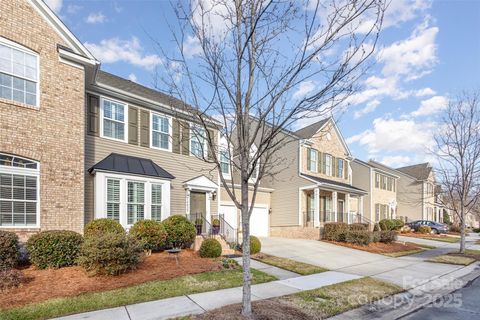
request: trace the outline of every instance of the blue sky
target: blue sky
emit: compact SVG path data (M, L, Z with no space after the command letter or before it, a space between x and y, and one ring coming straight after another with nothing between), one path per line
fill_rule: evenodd
M449 1L393 0L385 19L385 26L373 57L374 65L360 82L362 89L352 97L350 106L339 118L339 126L354 156L366 160L373 158L394 167L432 160L432 156L427 151L432 145L432 137L438 129L437 121L448 102L463 90L480 89L480 1ZM148 86L152 85L154 67L161 63L162 57L156 50L149 36L159 39L166 45L171 37L168 24L175 24L169 1L91 1L45 0L72 31L102 63L102 69Z

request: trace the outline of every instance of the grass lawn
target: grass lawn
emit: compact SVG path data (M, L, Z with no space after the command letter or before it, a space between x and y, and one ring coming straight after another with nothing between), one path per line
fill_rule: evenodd
M462 265L466 266L474 262L476 260L475 259L463 256L455 255L441 255L428 259L427 261L431 262L442 263L458 265Z
M436 249L437 247L429 245L423 244L416 244L417 246L425 249Z
M83 294L75 297L54 299L32 304L17 308L4 310L0 310L0 319L5 320L17 320L44 319L66 315L136 303L184 295L240 286L242 285L242 271L239 267L238 269L217 271L203 273L166 280L158 281L153 281L138 285L109 291ZM253 279L252 283L262 283L276 280L276 278L260 271L252 269Z
M412 250L395 252L389 253L383 253L383 255L391 257L400 257L414 254L422 252L426 250L427 249L419 248L421 249L416 249Z
M455 243L460 241L460 238L447 236L439 237L430 237L426 236L428 237L423 237L423 239L438 241L443 242L451 243Z
M260 253L252 257L254 259L261 262L283 269L302 275L308 275L328 271L328 269L305 263L304 263L289 259Z

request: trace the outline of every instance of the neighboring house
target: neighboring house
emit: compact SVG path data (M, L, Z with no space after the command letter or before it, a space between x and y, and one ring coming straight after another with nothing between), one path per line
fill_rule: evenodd
M14 231L25 237L40 230L59 229L68 229L82 232L84 224L84 193L85 119L84 115L85 99L85 84L92 81L98 62L42 1L10 0L0 2L0 228Z
M395 169L390 168L376 161L372 160L365 162L355 158L351 163L352 169L352 182L353 186L369 191L365 197L363 203L364 216L373 222L377 222L383 219L391 219L397 217L397 188L399 176Z
M283 146L277 153L276 157L282 159L283 167L280 164L274 179L266 179L263 186L274 190L271 194L271 209L269 223L270 236L319 239L320 229L325 222L351 222L362 221L363 211L362 198L367 192L359 188L352 186L350 162L352 157L344 140L333 119L328 118L301 129L295 132L283 131L280 138L285 140Z
M397 216L405 217L406 221L421 220L426 220L441 221L442 218L438 210L435 209L435 189L436 183L432 166L428 163L423 163L410 166L403 167L395 169L399 172L400 178L398 184L397 193L398 205Z

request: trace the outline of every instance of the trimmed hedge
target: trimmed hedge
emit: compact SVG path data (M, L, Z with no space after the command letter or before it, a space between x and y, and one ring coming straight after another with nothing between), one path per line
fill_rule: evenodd
M0 271L3 270L12 268L16 266L20 254L19 249L19 239L17 235L12 232L4 231L0 230Z
M91 221L85 226L84 231L84 237L91 237L100 236L107 233L125 234L125 230L120 223L114 220L106 218L96 219Z
M386 243L391 243L397 240L397 234L395 231L391 230L387 230L383 231L380 231L380 233L379 242Z
M379 226L382 231L396 230L400 230L404 225L404 223L402 220L398 219L383 219L379 221Z
M203 241L200 248L199 253L202 258L215 258L220 257L220 256L222 252L222 248L220 243L217 239L210 238Z
M345 240L345 236L347 232L349 229L348 224L344 223L327 223L324 225L323 234L323 239L331 241L335 241L344 242Z
M394 224L394 230L398 231L399 230L405 225L404 221L400 219L394 219L392 220Z
M256 237L254 236L250 236L250 254L255 254L260 252L261 250L261 244L260 240Z
M460 233L461 231L461 230L460 226L456 224L452 224L449 228L449 231L454 232Z
M44 231L36 234L30 237L27 242L27 248L29 252L31 263L40 269L50 268L59 268L74 265L78 256L84 238L79 234L73 231L61 230L53 230L51 231Z
M179 215L173 215L164 220L162 223L165 228L167 235L167 244L173 247L184 248L189 248L195 240L196 234L196 229L192 222L189 221L186 217Z
M141 262L143 255L143 249L141 243L130 235L114 233L107 233L96 237L92 237L86 238L82 246L78 262L85 270L91 274L114 275L118 275L127 272L128 270L135 269L137 265Z
M140 242L145 250L160 250L165 247L167 238L167 233L163 224L157 221L151 220L140 220L135 223L130 230L129 233Z
M350 230L346 233L345 240L346 242L361 245L367 245L371 243L373 237L373 233L367 230Z
M367 230L369 229L369 225L366 223L353 223L349 225L348 226L349 230Z
M429 226L425 226L423 225L421 226L416 230L420 233L425 234L431 233L431 228Z

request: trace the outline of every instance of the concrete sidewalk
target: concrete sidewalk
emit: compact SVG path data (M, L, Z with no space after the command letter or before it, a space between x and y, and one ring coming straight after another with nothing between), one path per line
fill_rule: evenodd
M202 313L224 306L232 304L240 303L242 299L242 287L232 288L195 294L176 297L131 305L85 313L68 316L55 319L68 320L157 320L166 319ZM252 301L272 298L297 293L351 280L362 278L361 276L332 271L322 273L279 280L252 286Z

